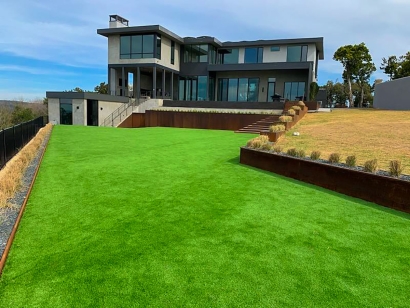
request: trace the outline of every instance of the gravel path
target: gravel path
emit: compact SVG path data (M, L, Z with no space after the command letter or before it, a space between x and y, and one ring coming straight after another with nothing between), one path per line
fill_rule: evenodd
M5 249L8 240L12 231L14 225L24 201L35 173L35 171L40 161L41 154L48 141L49 137L48 135L40 147L36 156L31 163L27 168L23 176L22 185L20 189L13 198L9 200L12 206L4 209L0 209L0 258L1 258Z

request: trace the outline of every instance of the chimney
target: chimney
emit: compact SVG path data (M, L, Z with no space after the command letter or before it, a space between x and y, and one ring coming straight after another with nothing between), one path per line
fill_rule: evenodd
M110 15L109 28L113 28L128 27L129 23L130 22L126 19L118 15Z

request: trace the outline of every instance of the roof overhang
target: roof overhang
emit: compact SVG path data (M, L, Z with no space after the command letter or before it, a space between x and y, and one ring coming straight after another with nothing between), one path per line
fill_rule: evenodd
M97 29L97 34L107 37L114 35L123 35L144 34L157 33L170 39L176 41L181 44L184 44L184 39L180 37L174 33L163 27L159 25L150 25L148 26L125 27L115 28Z
M103 101L125 103L129 101L128 97L119 96L115 96L106 94L102 94L94 92L61 92L47 91L46 93L46 97L48 98L69 99L89 99L101 101Z

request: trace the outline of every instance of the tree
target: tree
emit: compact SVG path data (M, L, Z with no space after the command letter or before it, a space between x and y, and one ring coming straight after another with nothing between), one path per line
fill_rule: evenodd
M33 119L34 117L33 111L29 108L27 108L17 105L14 109L11 116L12 118L11 120L13 125L20 124L18 123L26 122Z
M86 92L84 90L78 87L75 88L70 90L66 90L63 92Z
M396 56L391 56L386 59L387 58L382 58L382 63L380 69L384 71L384 73L390 77L390 80L394 80L397 75L399 64L398 60Z
M310 85L310 96L309 98L312 102L315 99L319 90L319 87L317 83L316 82L312 82Z
M8 106L4 105L0 105L0 130L4 129L8 127L12 126L12 116L11 118L12 113L10 108Z
M108 84L104 83L106 82L102 82L94 88L94 91L99 93L102 94L108 94Z
M368 49L364 43L353 45L346 45L339 48L334 54L333 59L337 61L341 62L344 68L343 77L347 84L349 92L348 91L349 106L353 106L352 82L356 81L361 84L362 89L364 86L364 82L370 78L371 73L375 71L376 69L372 61L372 58L370 54Z
M410 52L405 53L407 54L401 56L398 58L394 55L387 58L388 59L384 58L383 57L380 69L382 69L386 75L390 76L390 80L394 80L396 79L410 76Z

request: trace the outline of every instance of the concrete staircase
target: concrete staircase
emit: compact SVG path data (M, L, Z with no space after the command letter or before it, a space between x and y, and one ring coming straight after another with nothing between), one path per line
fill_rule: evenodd
M260 132L265 132L269 131L269 127L273 124L277 122L279 122L279 116L281 115L273 115L265 118L256 122L246 126L234 132L237 133L247 133L260 134Z

